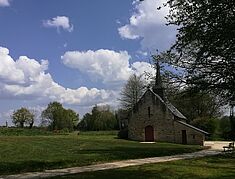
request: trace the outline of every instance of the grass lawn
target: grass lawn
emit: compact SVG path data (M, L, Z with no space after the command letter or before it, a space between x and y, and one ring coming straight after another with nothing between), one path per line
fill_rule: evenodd
M232 154L228 154L216 156L193 159L183 160L154 164L150 164L139 166L130 167L118 169L101 171L85 173L60 177L54 177L57 178L62 178L73 179L77 178L82 179L84 178L89 179L100 179L107 178L118 179L123 178L134 179L138 178L149 179L153 178L162 179L235 179L235 153Z
M116 138L116 131L111 132L85 132L78 135L75 133L67 135L47 135L43 136L40 132L40 135L28 136L14 136L10 135L6 136L0 135L0 175L18 173L30 171L41 171L45 169L62 168L76 166L81 166L111 161L159 156L171 155L189 152L193 152L202 149L200 146L196 146L173 144L166 143L144 144L134 141L129 141Z

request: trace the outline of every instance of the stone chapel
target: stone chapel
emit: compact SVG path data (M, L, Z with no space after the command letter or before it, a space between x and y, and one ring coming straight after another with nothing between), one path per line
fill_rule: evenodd
M164 91L161 80L160 71L160 67L158 63L157 63L155 84L153 88L148 88L131 111L128 118L126 122L128 129L128 138L132 140L149 142L154 141L160 141L176 143L185 144L194 144L203 145L204 143L205 137L208 133L187 123L186 122L186 117L171 104L164 95Z

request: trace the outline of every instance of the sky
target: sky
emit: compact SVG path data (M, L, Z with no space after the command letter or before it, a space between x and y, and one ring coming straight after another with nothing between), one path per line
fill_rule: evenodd
M146 0L141 2L134 0L100 0L98 1L90 0L0 0L0 21L1 25L0 32L0 125L11 122L10 116L14 110L25 107L35 111L39 115L49 102L56 101L62 103L64 107L73 109L81 116L90 111L93 106L107 104L117 109L119 105L118 100L121 89L131 74L135 74L140 75L147 71L152 74L155 73L150 61L150 55L155 53L156 50L161 51L168 49L174 42L176 37L176 27L172 26L165 26L166 22L165 17L169 11L168 7L163 7L164 0ZM160 5L162 8L157 10Z

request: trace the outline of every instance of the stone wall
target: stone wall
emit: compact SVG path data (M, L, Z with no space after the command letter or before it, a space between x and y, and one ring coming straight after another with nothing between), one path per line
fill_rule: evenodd
M137 104L133 110L131 115L129 119L128 128L128 138L132 140L145 141L145 126L151 125L154 129L154 141L161 141L177 143L182 143L182 130L186 130L187 138L187 144L196 144L203 145L204 140L206 135L194 129L180 123L175 120L173 115L165 105L165 104L161 102L159 98L153 94L149 89L140 100Z
M154 94L149 91L147 91L136 106L131 115L128 126L128 137L133 140L144 141L145 139L145 127L149 125L153 126L154 128L154 137L155 141L163 141L174 142L174 123L173 121L174 117L171 113L166 107ZM150 109L150 114L149 111L149 107Z
M182 143L182 130L186 130L187 138L187 144L198 145L204 145L205 135L202 133L194 129L184 125L176 121L174 122L175 128L175 142L178 143Z

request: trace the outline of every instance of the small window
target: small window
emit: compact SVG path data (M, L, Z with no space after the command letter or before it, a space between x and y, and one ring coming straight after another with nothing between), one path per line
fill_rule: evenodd
M195 135L192 135L192 138L195 139Z
M148 107L148 117L150 117L150 107Z

